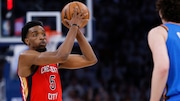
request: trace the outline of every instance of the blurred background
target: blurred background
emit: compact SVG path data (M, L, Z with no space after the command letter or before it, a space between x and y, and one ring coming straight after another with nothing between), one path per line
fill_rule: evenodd
M85 3L88 7L91 14L91 18L88 24L85 28L81 29L93 48L99 60L97 64L93 66L76 70L69 70L63 69L59 70L61 76L63 89L63 101L148 101L150 89L152 66L153 66L152 61L151 53L148 46L147 39L148 30L162 23L155 8L155 0L75 0ZM47 48L51 51L55 50L63 41L66 35L67 29L61 24L60 13L63 7L72 0L1 0L0 5L0 15L1 13L0 22L0 72L0 101L22 101L21 96L19 79L16 72L17 66L17 61L19 53L27 48L27 47L22 44L20 34L22 26L29 20L40 20L44 23L49 42ZM75 43L72 53L81 53L77 43Z

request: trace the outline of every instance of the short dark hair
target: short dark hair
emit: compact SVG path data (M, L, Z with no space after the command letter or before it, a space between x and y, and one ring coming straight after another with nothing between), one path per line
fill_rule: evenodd
M180 23L180 0L157 0L156 3L156 8L159 13L159 10L162 15L162 18L167 21L170 21Z
M25 39L27 35L29 28L33 27L38 25L43 27L43 23L40 21L29 21L31 22L27 22L23 27L21 33L21 39L26 45L25 40Z

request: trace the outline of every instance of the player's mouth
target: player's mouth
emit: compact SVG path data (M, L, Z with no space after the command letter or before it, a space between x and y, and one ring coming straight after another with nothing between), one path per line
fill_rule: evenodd
M40 44L42 46L46 46L46 41L41 41Z

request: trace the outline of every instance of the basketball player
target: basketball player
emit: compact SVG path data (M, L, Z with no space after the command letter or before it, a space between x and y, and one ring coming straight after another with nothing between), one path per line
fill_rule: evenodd
M97 62L97 59L90 45L83 34L80 30L78 26L82 24L83 22L83 17L87 15L82 12L78 13L76 8L74 12L73 16L71 20L67 20L70 26L71 25L67 34L65 41L60 45L56 51L52 52L46 52L46 34L44 29L42 23L37 21L33 21L26 23L24 27L22 29L22 40L29 48L29 49L21 53L19 57L18 64L18 73L21 83L23 99L25 101L62 101L62 90L61 85L60 76L58 73L58 69L60 68L71 69L76 69L85 67L93 65ZM71 51L75 40L76 38L82 52L82 55L76 54L70 54Z
M152 54L154 65L152 76L151 90L150 101L160 101L162 97L164 99L162 100L173 101L180 101L180 0L157 0L156 5L158 11L163 24L154 28L149 31L148 38L149 47L150 47Z

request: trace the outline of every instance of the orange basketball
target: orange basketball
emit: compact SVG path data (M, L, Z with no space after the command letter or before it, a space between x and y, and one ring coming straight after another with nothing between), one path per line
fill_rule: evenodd
M81 10L85 13L89 13L84 17L84 19L88 19L84 21L82 25L79 25L80 29L81 28L87 25L88 22L90 18L90 15L88 7L83 3L78 1L75 1L71 2L65 5L63 9L62 8L61 16L61 20L64 26L66 26L68 28L71 26L65 21L63 20L66 19L70 20L72 17L74 10L75 7L78 7L78 12L82 11Z

